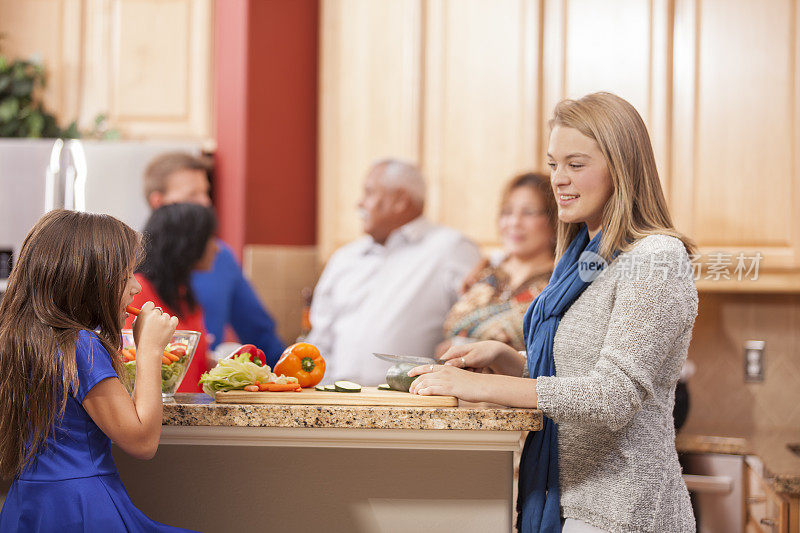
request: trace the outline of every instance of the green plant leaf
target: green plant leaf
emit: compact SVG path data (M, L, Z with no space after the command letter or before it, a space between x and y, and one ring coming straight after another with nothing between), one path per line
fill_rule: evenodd
M26 121L28 129L28 137L34 137L36 138L41 137L43 129L44 129L45 121L44 117L41 112L37 110L29 115Z
M60 137L61 135L61 130L58 126L54 117L49 114L45 114L45 125L42 134L43 137L51 138Z
M74 121L69 124L69 126L62 132L61 136L65 138L80 138L81 135L76 123L78 122Z
M0 137L56 137L79 138L82 134L74 121L65 129L60 128L55 117L43 108L39 91L46 86L47 73L41 61L9 60L0 54Z
M6 123L0 122L0 137L21 137L20 128L21 122L15 118Z
M5 122L10 122L17 114L19 110L19 101L15 98L5 98L0 104L0 121Z
M15 79L11 85L11 94L15 96L21 97L28 96L33 90L34 84L32 80L28 79Z

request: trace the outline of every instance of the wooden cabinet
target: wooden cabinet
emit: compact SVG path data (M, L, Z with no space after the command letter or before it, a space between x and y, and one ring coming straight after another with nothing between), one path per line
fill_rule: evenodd
M82 48L81 41L82 37L81 24L84 11L82 0L0 0L0 33L3 37L0 41L0 53L11 59L17 58L42 61L47 69L47 85L42 95L47 109L59 116L64 123L78 118L80 97L79 90L81 76Z
M656 156L659 172L663 182L667 185L670 177L669 140L669 99L671 24L670 2L663 0L644 2L637 0L614 0L601 5L592 0L545 0L544 5L542 52L543 61L542 80L542 101L543 115L540 125L544 145L540 150L544 157L549 130L548 122L555 105L564 98L578 98L592 92L610 91L626 99L634 105L647 125Z
M49 83L44 95L46 104L59 118L64 125L76 119L83 128L89 128L98 113L108 114L110 125L129 138L166 138L207 139L211 137L212 97L212 0L25 0L0 0L0 33L7 34L1 49L10 56L37 57L43 62L49 75Z
M389 156L406 158L419 163L428 181L429 195L425 213L433 220L457 228L488 248L499 243L495 224L503 185L516 173L544 167L549 118L553 105L561 98L598 90L613 90L646 108L645 114L659 134L653 136L665 165L666 137L667 1L616 0L614 9L595 17L591 1L510 0L501 3L484 0L395 0L375 3L368 0L329 0L322 3L322 39L320 113L320 208L319 233L321 256L326 259L335 248L359 236L361 228L353 212L368 165L376 159ZM614 54L628 50L636 51L630 61L620 62ZM588 48L594 50L591 56L582 53Z
M537 51L540 32L540 11L538 2L522 0L491 2L480 0L445 0L425 3L424 66L421 167L428 181L429 190L428 215L439 222L459 229L483 245L494 245L498 240L496 225L500 195L505 182L518 172L542 167L542 154L535 148L541 146L538 73L540 63Z
M418 160L429 181L429 217L457 228L487 247L498 244L495 225L500 190L515 171L543 167L551 110L560 99L602 90L612 91L633 102L647 123L666 195L678 228L697 240L705 268L697 284L702 291L800 291L800 1L719 0L610 0L511 0L501 3L484 0L323 0L320 130L320 245L323 258L361 232L352 210L369 163L378 157L395 156ZM760 252L758 281L752 270L737 281L738 253L750 268ZM728 274L708 276L711 262Z
M342 0L321 3L321 45L319 177L319 249L326 259L335 249L360 235L360 224L356 214L356 207L368 167L378 159L390 156L415 161L420 160L421 4L420 0L393 0L376 2L372 0Z
M777 0L765 3L757 0L733 0L729 2L702 0L677 0L675 6L672 177L672 207L678 226L696 239L705 257L718 252L732 259L742 252L751 258L761 253L760 280L739 282L735 280L703 281L699 286L708 289L800 290L800 114L800 53L800 13L797 0Z
M783 496L775 493L760 475L748 465L746 469L746 485L745 498L747 523L746 528L747 533L783 533L796 532L798 528L796 513L796 497L794 501L794 523L790 523L790 513L791 501Z

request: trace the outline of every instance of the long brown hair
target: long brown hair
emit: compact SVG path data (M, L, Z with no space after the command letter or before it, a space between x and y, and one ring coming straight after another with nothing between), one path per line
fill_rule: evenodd
M640 239L649 235L660 234L676 237L682 241L689 254L695 253L696 247L692 240L675 229L663 193L648 132L642 118L633 106L625 100L611 93L599 92L587 95L577 100L564 99L556 105L550 124L551 128L557 125L576 129L586 136L596 141L605 158L613 185L613 193L603 209L601 228L603 233L598 254L609 260L614 251L627 251ZM560 258L581 228L581 224L558 221L556 259Z
M56 210L44 215L25 238L19 258L10 276L6 293L0 305L0 475L7 477L18 475L37 454L54 430L56 421L63 417L70 392L78 388L75 348L79 330L95 331L109 354L116 354L121 347L120 306L127 279L140 258L141 247L139 234L112 216ZM119 375L121 369L121 361L112 355L111 362Z

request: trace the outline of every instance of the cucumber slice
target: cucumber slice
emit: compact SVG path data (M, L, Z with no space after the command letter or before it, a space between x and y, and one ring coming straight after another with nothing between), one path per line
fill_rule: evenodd
M336 392L336 389L334 385L326 385L324 388L325 391L330 392Z
M315 390L320 391L326 391L325 386L321 385L317 385L316 387L315 385Z
M336 381L334 385L337 392L356 393L361 392L362 388L359 384L348 381Z
M379 390L392 390L392 388L387 384L385 383L380 385L376 388Z

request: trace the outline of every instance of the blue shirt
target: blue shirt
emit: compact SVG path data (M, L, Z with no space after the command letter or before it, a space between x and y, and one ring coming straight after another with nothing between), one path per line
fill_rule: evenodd
M119 476L110 451L110 441L81 405L90 390L106 378L116 378L110 355L94 332L80 330L77 337L75 359L78 381L77 390L70 390L64 415L60 420L56 414L54 433L48 439L46 448L40 449L34 461L26 467L14 481L0 511L0 532L25 531L41 531L65 533L95 531L114 533L138 532L173 533L185 530L158 523L150 519L134 506Z
M54 434L48 438L46 448L41 448L34 462L21 472L19 478L28 481L51 481L117 473L110 451L110 441L84 410L82 402L89 391L102 380L117 377L108 353L94 333L82 329L78 334L75 359L79 387L68 395L65 412L61 421L57 417Z
M285 347L275 331L275 322L259 300L253 289L243 275L240 267L228 245L218 239L219 251L216 256L211 271L197 271L192 274L192 287L198 302L203 310L205 327L209 335L209 344L212 351L224 338L225 325L230 323L242 343L253 344L264 351L268 365L274 366Z

